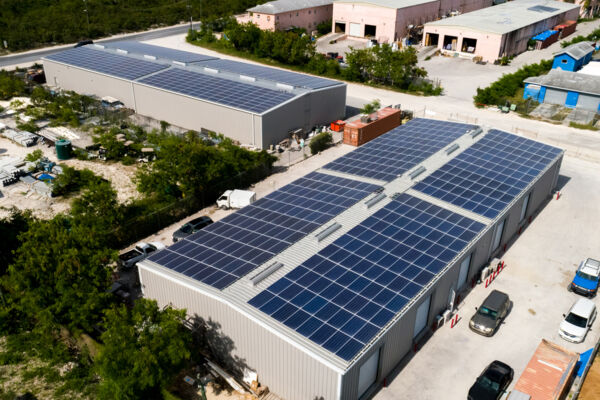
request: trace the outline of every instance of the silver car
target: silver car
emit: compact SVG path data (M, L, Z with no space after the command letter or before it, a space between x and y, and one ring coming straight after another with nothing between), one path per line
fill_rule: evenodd
M480 307L476 308L476 312L469 322L469 327L476 333L486 336L492 336L508 313L510 306L509 296L506 294L497 290L493 290L484 301Z

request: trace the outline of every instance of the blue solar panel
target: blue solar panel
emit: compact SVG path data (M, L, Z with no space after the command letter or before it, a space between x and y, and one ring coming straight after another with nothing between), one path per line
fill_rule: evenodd
M494 218L552 162L562 153L560 149L504 132L491 129L483 138L416 185L414 189L489 218Z
M207 67L248 76L281 83L299 87L304 87L312 89L318 89L341 84L340 82L328 79L267 67L258 65L239 62L230 60L218 59L201 62L200 64Z
M248 111L262 113L296 96L292 93L274 90L239 82L177 68L173 68L138 81L141 83L202 99Z
M154 57L177 61L186 63L190 63L214 59L217 57L207 56L209 55L187 52L159 46L151 45L134 41L118 41L116 42L102 42L101 45L107 48L124 50L134 54L154 56Z
M50 60L60 62L117 77L131 80L168 68L168 66L148 61L135 59L125 56L114 54L104 51L91 49L87 47L72 48L59 53L53 54L45 57Z
M223 289L319 227L329 220L379 188L378 186L339 177L313 172L291 183L263 198L150 257L149 260L219 289ZM282 296L296 296L291 287Z
M323 168L344 172L349 174L367 177L387 181L391 181L410 169L475 127L474 125L417 118L367 143L348 154L328 164Z
M250 304L345 360L350 360L429 282L474 239L485 225L406 194L402 194L383 208L250 300Z

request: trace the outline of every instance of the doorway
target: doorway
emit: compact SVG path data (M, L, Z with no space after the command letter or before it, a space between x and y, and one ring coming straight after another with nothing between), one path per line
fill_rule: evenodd
M350 27L349 25L350 30L349 35L352 36L356 37L360 37L362 36L361 31L361 24L359 23L350 23Z
M336 22L335 25L334 32L337 33L345 33L346 31L346 23L342 22Z
M468 38L464 37L463 39L461 52L471 53L474 53L476 50L477 39Z
M360 368L359 372L358 393L358 397L360 398L376 381L379 363L380 350L377 350L372 354Z
M504 227L506 220L507 219L503 219L497 226L494 235L493 243L492 244L492 251L496 250L500 245L503 234Z
M455 51L457 48L457 44L458 38L455 36L444 35L443 49Z
M461 262L460 266L458 279L457 286L458 290L460 291L462 287L466 284L467 279L470 265L472 257L472 253L471 253Z
M425 39L425 46L437 46L439 42L439 34L433 33L427 33Z
M413 339L419 335L425 328L428 320L430 303L431 299L431 295L429 295L418 308L415 320L415 323L413 335Z
M367 25L366 23L365 28L365 34L364 36L368 38L372 38L376 37L376 26L372 25Z

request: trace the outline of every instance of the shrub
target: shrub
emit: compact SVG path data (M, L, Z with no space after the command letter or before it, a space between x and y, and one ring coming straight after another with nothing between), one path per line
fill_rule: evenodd
M330 19L326 21L324 21L322 22L317 25L317 29L316 29L320 35L324 35L331 32L332 20Z
M17 124L17 129L29 132L34 133L38 132L40 128L32 121L28 121L30 122L21 122Z
M31 153L27 154L25 158L26 161L34 162L40 159L44 156L42 150L38 149Z
M313 137L309 144L312 156L330 147L333 143L333 138L330 132L323 132Z

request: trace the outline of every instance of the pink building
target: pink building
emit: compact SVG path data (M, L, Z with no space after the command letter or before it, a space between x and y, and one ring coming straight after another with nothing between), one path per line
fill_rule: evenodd
M334 2L333 9L332 28L334 32L345 33L351 37L364 37L376 39L380 43L389 43L399 40L408 35L410 29L418 27L429 21L433 21L443 16L447 16L454 12L464 13L492 5L493 0L339 0Z
M516 55L527 50L529 40L534 36L568 20L577 20L579 13L579 5L549 0L516 0L491 7L425 24L423 35L423 45L428 46L436 46L444 53L466 57L480 56L484 61L492 62L504 56Z
M308 32L314 31L319 23L331 20L332 16L333 0L277 0L256 6L247 10L249 13L238 17L238 22L251 22L255 24L260 28L264 30L284 30L295 27L304 28Z

